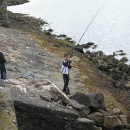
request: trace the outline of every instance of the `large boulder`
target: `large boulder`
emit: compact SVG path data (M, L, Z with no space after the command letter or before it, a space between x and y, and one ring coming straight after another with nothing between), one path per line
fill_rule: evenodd
M67 123L67 122L71 122L75 121L78 117L78 114L74 111L70 109L63 106L59 105L58 106L52 103L47 102L36 98L30 97L26 94L21 92L21 91L16 88L12 88L11 90L11 94L14 101L14 105L18 122L18 124L19 130L41 130L41 128L46 130L47 129L52 130L56 129L58 130L62 130Z
M89 94L79 93L80 92L76 93L70 97L70 98L75 100L79 103L84 105L90 108L91 112L95 112L99 110L100 109L104 110L105 112L107 110L106 106L104 102L104 96L100 93L91 93Z
M97 130L94 125L94 122L90 120L81 118L80 119L78 113L72 109L56 103L43 101L44 100L34 97L30 97L26 94L22 92L18 89L16 88L12 88L11 90L11 94L14 101L14 105L16 113L18 124L19 130L42 130L40 129L49 130Z

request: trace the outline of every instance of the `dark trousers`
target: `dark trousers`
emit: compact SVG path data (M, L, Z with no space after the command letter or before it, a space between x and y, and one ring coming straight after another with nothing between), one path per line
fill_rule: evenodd
M64 74L63 77L64 82L64 86L63 91L67 93L69 93L69 86L68 88L69 82L69 74Z
M1 79L5 80L6 78L6 71L5 64L4 63L0 63L1 76Z

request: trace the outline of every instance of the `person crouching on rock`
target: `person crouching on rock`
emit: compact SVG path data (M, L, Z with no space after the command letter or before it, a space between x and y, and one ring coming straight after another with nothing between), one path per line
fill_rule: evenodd
M68 84L69 86L69 69L72 67L70 57L68 54L65 54L64 57L64 59L62 63L61 72L63 75L64 85L63 92L64 92L69 95L71 95L69 89Z
M1 74L1 78L4 82L8 82L8 80L6 78L6 73L5 62L7 64L8 63L5 58L3 53L2 52L3 47L0 45L0 66Z

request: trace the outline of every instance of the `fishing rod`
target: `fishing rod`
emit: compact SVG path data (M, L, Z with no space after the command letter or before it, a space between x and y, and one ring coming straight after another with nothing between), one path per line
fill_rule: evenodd
M92 19L85 30L78 42L77 44L78 46L81 41L83 37L87 31L94 20L104 5L106 4L107 0L101 5L101 6L97 12ZM71 57L72 57L74 49L74 46L72 50Z

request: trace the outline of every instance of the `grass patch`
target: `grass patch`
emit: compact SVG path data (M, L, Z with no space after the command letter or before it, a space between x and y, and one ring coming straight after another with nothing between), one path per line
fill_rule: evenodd
M75 44L71 42L65 41L67 40L57 39L57 42L63 45L67 46L71 46L71 47L75 46Z

